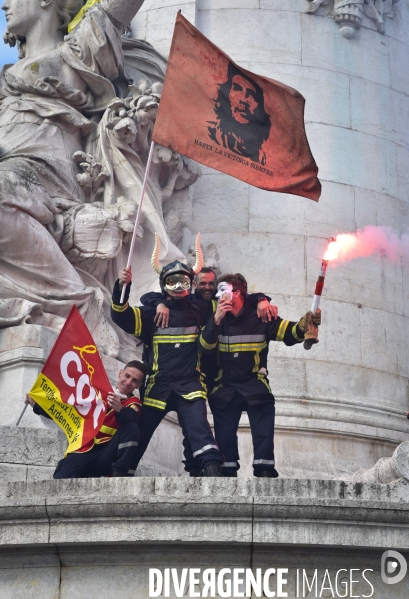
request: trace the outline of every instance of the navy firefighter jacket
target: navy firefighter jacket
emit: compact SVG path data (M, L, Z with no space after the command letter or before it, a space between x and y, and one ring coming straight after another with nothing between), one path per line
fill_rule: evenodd
M219 369L217 357L217 353L207 353L201 352L200 364L202 373L205 375L205 381L208 393L210 395L214 385L214 382L217 377ZM141 296L140 300L143 305L152 307L156 309L159 303L163 303L167 306L169 306L168 301L165 294L154 292L149 292ZM270 302L271 298L262 293L254 293L247 296L252 305L257 308L258 302L264 299ZM212 299L209 303L211 304L213 313L217 310L217 299ZM195 291L190 295L190 299L193 300L199 299L196 294L198 293Z
M201 333L200 340L201 351L205 353L218 351L219 372L210 397L221 405L225 405L238 393L244 397L249 404L257 404L266 401L275 401L267 377L267 366L268 346L270 341L280 341L289 346L297 344L304 340L304 334L296 322L281 319L280 317L267 323L263 323L261 319L257 317L257 310L247 297L242 311L235 317L232 313L227 313L219 325L215 325L213 316Z
M131 307L128 302L130 285L128 285L123 305L120 304L121 288L116 280L112 297L111 316L113 321L122 329L140 339L146 345L148 357L148 371L149 377L142 404L164 410L168 399L173 391L187 400L207 399L206 387L201 369L198 336L201 328L207 321L212 313L211 303L202 300L186 298L168 301L169 313L169 328L156 328L154 321L156 310L148 307Z

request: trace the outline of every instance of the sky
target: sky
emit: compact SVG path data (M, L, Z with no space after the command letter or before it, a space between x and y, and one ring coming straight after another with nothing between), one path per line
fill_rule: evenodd
M8 44L4 44L3 39L3 35L6 29L7 24L6 24L4 11L0 10L0 68L5 64L15 63L18 59L16 47L12 48Z

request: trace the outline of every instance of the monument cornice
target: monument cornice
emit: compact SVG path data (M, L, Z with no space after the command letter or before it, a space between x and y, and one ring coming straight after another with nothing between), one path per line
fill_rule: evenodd
M0 488L0 542L2 546L86 544L93 543L198 543L275 545L338 546L381 548L387 546L403 549L409 549L409 484L403 478L388 484L374 484L341 481L285 479L271 480L243 479L194 479L180 478L81 479L62 481L23 482L3 484Z

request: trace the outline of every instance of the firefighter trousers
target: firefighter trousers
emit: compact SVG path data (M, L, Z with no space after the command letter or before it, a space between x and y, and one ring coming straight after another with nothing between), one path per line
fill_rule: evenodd
M146 449L156 429L166 414L171 411L175 411L178 415L179 423L182 429L183 434L189 441L193 454L201 468L212 463L222 463L223 459L222 455L218 448L209 424L207 420L207 413L205 400L201 398L194 400L187 400L177 394L172 393L166 404L166 409L162 410L148 406L143 406L140 423L141 433L134 466L136 468Z
M222 407L217 404L217 400L210 398L209 403L213 415L215 438L225 459L222 465L222 472L224 476L237 476L237 472L240 467L239 462L238 440L237 433L242 412L247 412L252 436L254 456L253 463L253 472L256 477L259 472L268 470L275 474L274 447L274 432L275 406L273 401L250 405L241 394L236 394L228 404Z
M129 421L120 425L119 429L109 441L101 444L95 444L93 448L87 452L81 453L71 453L59 462L54 473L54 479L79 478L97 477L109 475L114 470L125 476L135 474L135 470L133 466L138 445L139 431L138 424L134 421Z

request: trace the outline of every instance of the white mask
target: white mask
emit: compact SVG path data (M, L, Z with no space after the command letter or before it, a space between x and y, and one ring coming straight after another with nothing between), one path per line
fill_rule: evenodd
M232 284L222 281L217 286L217 291L216 296L219 300L223 297L227 298L231 301L232 300L233 292L233 288Z

